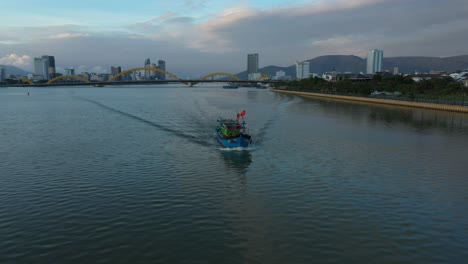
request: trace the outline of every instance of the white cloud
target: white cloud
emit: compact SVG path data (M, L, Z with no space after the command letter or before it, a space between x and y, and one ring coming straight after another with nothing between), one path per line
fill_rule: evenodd
M0 27L0 50L4 53L40 55L45 54L55 55L57 65L70 66L88 65L81 70L101 72L109 70L110 65L120 65L128 68L142 65L145 58L166 59L168 70L180 75L188 74L201 75L214 71L238 72L245 69L246 53L260 52L260 66L275 65L291 66L296 60L306 60L323 55L340 54L364 56L368 50L375 48L384 49L386 57L401 56L446 56L468 54L466 28L468 21L468 9L462 7L467 0L436 1L418 0L323 0L295 6L288 5L262 10L253 8L244 1L217 14L188 16L184 13L168 12L150 19L146 17L128 19L113 28L104 30L98 26L66 25L50 27ZM210 7L205 0L186 0L186 4L201 4ZM7 45L1 42L16 38L22 42L14 45ZM94 65L104 65L100 68L92 69Z
M70 38L87 37L91 35L87 33L60 33L58 34L57 34L49 36L49 39L63 39Z
M1 58L0 59L0 64L17 66L18 67L29 67L32 63L32 59L31 57L27 55L7 54L7 55Z

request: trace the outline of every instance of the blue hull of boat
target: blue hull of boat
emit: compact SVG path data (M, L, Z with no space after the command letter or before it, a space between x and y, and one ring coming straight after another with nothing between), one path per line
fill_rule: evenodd
M245 137L241 135L240 137L226 139L220 136L218 132L217 134L217 137L220 144L227 148L247 148L249 145L251 141L250 138Z

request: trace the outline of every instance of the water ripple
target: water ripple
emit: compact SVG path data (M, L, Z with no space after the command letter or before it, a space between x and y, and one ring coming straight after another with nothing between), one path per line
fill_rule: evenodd
M311 100L273 94L266 90L198 88L119 88L100 89L66 88L34 89L34 96L14 96L0 91L0 112L2 116L0 151L0 263L326 263L369 262L382 263L464 263L468 250L466 154L466 116L444 116L439 113L403 110ZM240 109L247 109L249 126L257 144L254 149L233 151L218 148L214 132L217 115L230 116Z

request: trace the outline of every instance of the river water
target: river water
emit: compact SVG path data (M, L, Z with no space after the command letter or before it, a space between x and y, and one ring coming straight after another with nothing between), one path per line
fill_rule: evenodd
M81 88L0 88L0 263L464 263L468 257L468 115L464 114L297 97L254 88L226 89L214 86L191 88L172 86ZM247 151L226 151L217 144L214 131L218 116L231 117L246 109L246 122L256 146Z

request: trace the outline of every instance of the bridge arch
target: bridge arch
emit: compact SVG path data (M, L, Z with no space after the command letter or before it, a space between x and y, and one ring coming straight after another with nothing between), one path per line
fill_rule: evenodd
M136 67L138 68L133 68L123 71L109 79L108 82L111 82L116 80L120 77L124 75L132 72L146 70L163 73L170 76L175 79L178 80L183 80L176 75L172 73L158 68L152 67Z
M265 73L263 74L258 78L255 80L260 81L261 81L261 80L270 78L270 75Z
M22 83L33 84L33 82L25 77L21 78L20 80Z
M235 80L240 81L241 79L235 75L229 73L221 72L217 72L213 73L206 75L199 79L202 80L206 80L211 77L218 76L224 76L229 77Z
M51 84L63 79L74 79L79 80L86 83L90 83L88 82L90 81L80 76L74 75L64 75L52 79L47 82L46 84Z

